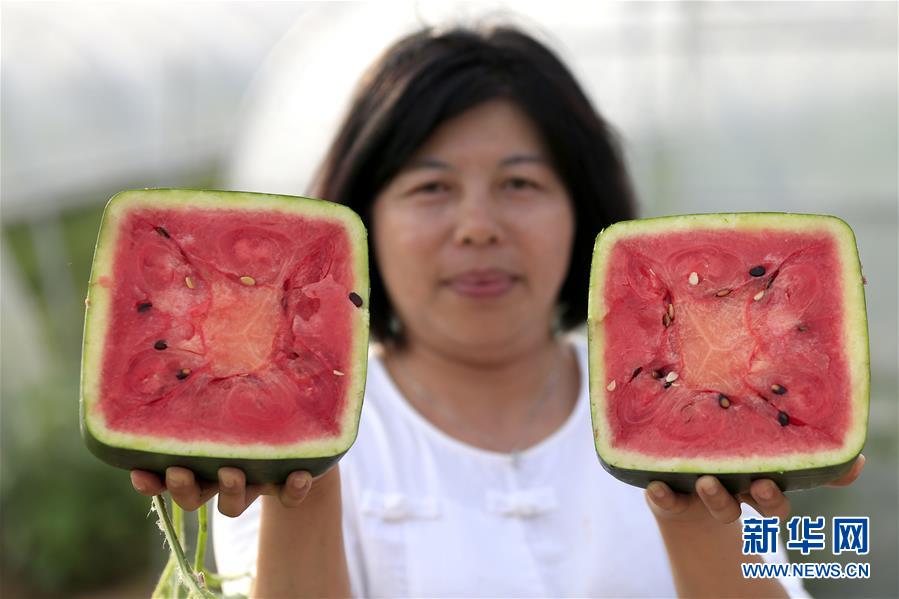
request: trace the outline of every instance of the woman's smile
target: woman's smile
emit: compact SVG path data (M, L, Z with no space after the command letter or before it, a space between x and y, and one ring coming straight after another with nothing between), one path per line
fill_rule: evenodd
M448 279L447 284L451 290L463 296L476 299L483 299L499 297L508 294L520 279L517 275L498 268L490 268L486 269L474 269L463 272Z

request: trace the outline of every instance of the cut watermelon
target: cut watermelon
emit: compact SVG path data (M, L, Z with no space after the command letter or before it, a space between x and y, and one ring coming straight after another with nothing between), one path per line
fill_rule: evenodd
M86 303L80 406L83 438L99 458L119 467L163 472L171 464L190 468L203 478L215 481L219 466L242 467L249 482L282 482L292 470L307 470L316 475L331 467L355 440L366 377L369 291L366 231L357 214L342 205L304 198L247 193L176 190L123 191L108 202L101 224Z
M744 492L756 478L772 478L784 491L822 485L846 472L863 446L866 433L869 391L869 364L865 302L855 238L849 226L835 217L768 213L675 216L617 223L598 235L594 249L589 305L590 390L596 448L603 466L617 478L640 487L659 479L682 493L691 491L699 475L715 474L731 492Z

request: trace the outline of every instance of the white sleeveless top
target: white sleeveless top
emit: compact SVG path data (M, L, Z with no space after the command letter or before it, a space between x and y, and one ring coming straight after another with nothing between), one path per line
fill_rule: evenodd
M587 344L583 335L568 335L576 349L580 371L580 388L576 406L561 428L514 459L509 455L479 449L452 438L427 421L404 399L373 348L369 353L368 375L358 438L340 464L343 501L345 543L353 593L365 597L675 597L669 561L655 520L645 502L643 490L617 481L603 470L594 450L587 383ZM213 544L218 570L223 574L255 573L260 509L258 500L238 519L213 513ZM782 578L782 582L792 597L809 597L798 578ZM249 592L249 578L225 584L226 593ZM768 561L786 561L783 546ZM744 504L743 517L759 515Z

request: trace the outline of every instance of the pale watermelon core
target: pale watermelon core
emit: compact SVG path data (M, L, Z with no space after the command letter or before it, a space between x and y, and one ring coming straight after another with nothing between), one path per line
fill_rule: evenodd
M612 247L605 283L604 353L607 415L614 447L662 457L777 455L792 451L803 453L840 448L850 420L850 380L843 342L840 264L835 243L827 236L756 230L751 232L694 231L624 238ZM673 320L665 318L670 303Z
M129 213L121 225L112 278L100 282L113 289L113 304L105 343L99 405L111 430L180 440L234 443L288 444L337 436L350 380L351 328L353 281L349 240L341 223L285 213L187 209L180 210L142 210Z

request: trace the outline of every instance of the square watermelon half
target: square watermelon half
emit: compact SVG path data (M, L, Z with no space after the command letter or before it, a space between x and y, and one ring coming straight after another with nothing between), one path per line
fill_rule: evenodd
M823 485L848 471L865 442L869 399L869 351L863 280L854 234L846 223L833 216L771 213L677 215L616 223L597 235L592 262L588 322L591 406L596 450L604 468L622 481L642 487L657 479L684 493L693 491L696 479L705 474L716 475L731 493L746 492L754 479L771 478L785 491Z
M218 467L233 466L244 470L250 483L283 482L293 470L307 470L316 476L334 465L355 441L366 379L369 314L367 231L356 213L343 205L309 198L250 193L167 189L124 191L110 199L102 218L87 295L81 374L80 410L82 437L93 454L115 466L163 473L168 466L190 467L201 479L216 480Z

